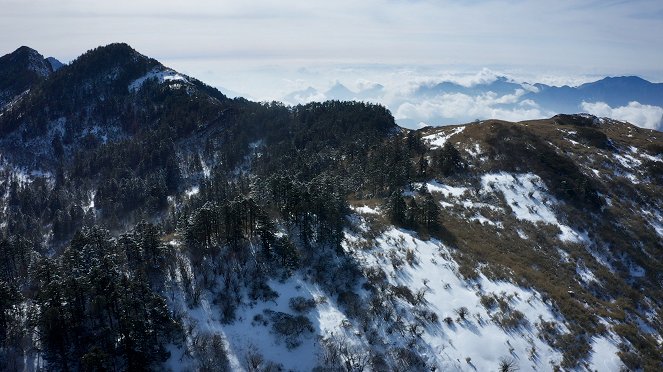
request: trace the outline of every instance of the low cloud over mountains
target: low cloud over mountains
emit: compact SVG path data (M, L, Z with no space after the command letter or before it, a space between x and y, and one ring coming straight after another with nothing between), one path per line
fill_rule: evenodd
M636 76L610 77L582 84L561 86L527 82L495 74L489 70L485 69L476 74L439 77L434 79L413 78L393 84L359 80L353 84L347 84L337 81L326 90L309 87L291 92L281 98L288 103L293 104L332 99L343 100L359 100L382 103L388 107L401 125L412 128L428 125L449 125L493 118L514 121L543 118L559 113L571 113L586 112L594 115L627 121L642 127L661 130L663 114L663 84L650 82Z

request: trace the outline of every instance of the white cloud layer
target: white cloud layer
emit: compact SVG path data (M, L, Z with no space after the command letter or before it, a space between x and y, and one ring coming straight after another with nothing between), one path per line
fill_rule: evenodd
M641 127L652 129L663 129L662 125L663 115L663 108L656 106L639 104L639 102L631 102L626 106L612 108L607 104L603 102L583 102L581 106L583 110L590 114L602 117L607 117L628 122Z
M525 90L518 89L512 94L500 96L492 92L474 96L459 93L451 94L442 94L432 99L428 99L417 102L406 102L399 105L394 114L397 120L413 120L425 122L434 125L440 124L461 123L476 119L499 119L511 121L517 121L542 118L550 115L542 111L528 100L519 104L519 99L523 94Z

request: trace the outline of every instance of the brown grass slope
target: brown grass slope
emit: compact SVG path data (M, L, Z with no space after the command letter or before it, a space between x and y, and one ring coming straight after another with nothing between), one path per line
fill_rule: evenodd
M496 120L471 123L448 140L460 151L467 165L464 172L448 177L433 173L441 183L471 187L464 199L502 207L507 213L495 212L494 208L480 208L478 213L502 225L496 226L469 220L476 210L469 211L457 201L452 207L441 208L439 237L457 247L457 259L463 263L465 275L470 279L479 270L492 278L505 278L541 291L568 320L575 337L557 341L555 345L565 350L564 367L582 365L592 335L613 332L621 337L620 356L627 367L633 369L658 370L662 369L663 301L663 238L654 226L663 227L663 133L636 127L627 123L584 115L559 115L549 119L514 123ZM534 173L544 181L550 194L558 200L555 213L559 220L579 232L585 232L588 239L581 243L562 242L557 237L559 230L556 226L517 220L503 199L489 199L479 191L481 175L494 172ZM421 137L439 133L452 134L459 126L420 129ZM590 271L596 280L584 280L579 271Z

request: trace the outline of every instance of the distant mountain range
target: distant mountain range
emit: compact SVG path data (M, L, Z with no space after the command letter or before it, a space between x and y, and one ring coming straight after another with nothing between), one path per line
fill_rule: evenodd
M384 86L377 84L372 88L353 91L337 81L329 90L320 91L311 87L288 94L282 99L291 103L302 103L329 99L346 100L361 100L383 103L395 113L399 124L409 127L418 127L420 122L432 125L446 125L493 118L518 120L542 118L561 113L572 113L588 111L592 114L633 122L637 125L660 130L663 113L663 83L653 83L636 76L607 77L600 80L576 86L555 86L537 83L518 82L503 76L498 76L493 81L469 85L464 85L450 81L418 84L412 92L395 94L386 99L386 90ZM458 100L464 101L471 100L474 105L466 110L454 110L448 107ZM498 117L499 113L508 117Z

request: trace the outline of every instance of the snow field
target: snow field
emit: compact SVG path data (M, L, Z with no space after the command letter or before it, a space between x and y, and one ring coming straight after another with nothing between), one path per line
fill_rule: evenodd
M271 301L243 302L237 310L235 321L229 324L223 323L221 317L222 311L213 301L215 294L208 291L202 291L199 305L191 308L187 304L182 286L182 273L178 272L172 282L176 285L170 296L173 311L182 315L183 325L191 331L187 341L187 348L192 349L195 337L203 335L219 335L223 341L230 367L234 371L248 371L247 357L251 352L261 355L265 360L281 364L286 371L310 371L317 365L320 352L319 337L327 337L333 334L342 335L354 342L358 342L355 336L347 331L342 325L350 323L343 313L338 310L334 300L327 297L317 285L305 280L299 272L284 281L268 280L268 286L277 293L278 297ZM301 345L289 349L282 337L272 332L270 325L265 326L256 320L256 316L265 316L266 312L271 311L297 315L289 306L290 299L295 297L316 300L316 306L304 315L312 322L314 331L300 336ZM173 371L188 369L194 370L198 367L186 352L170 345L171 357L166 365ZM193 268L186 257L179 256L186 262L184 266L189 277L193 277Z
M558 203L551 195L547 194L545 186L541 178L534 174L529 173L525 174L511 174L503 172L483 175L481 179L482 189L482 193L501 193L517 219L531 222L536 224L540 222L557 226L562 232L557 236L561 241L579 243L587 241L587 237L582 234L575 231L567 225L561 223L555 215L552 208Z
M511 283L488 280L483 274L475 281L465 281L458 272L458 265L452 258L448 247L436 240L422 241L409 231L394 228L390 228L377 238L376 245L372 250L352 251L364 265L377 267L384 271L390 284L394 286L406 286L415 292L424 294L423 307L438 315L439 325L430 325L424 328L418 349L429 363L437 366L442 370L476 370L483 371L496 370L502 357L515 360L521 370L553 370L553 366L561 362L562 354L538 337L537 323L543 321L556 323L561 333L568 332L563 320L541 297L536 291L519 287ZM595 337L592 343L593 350L588 361L592 370L609 371L618 371L622 365L617 355L617 341L611 337ZM481 295L506 298L512 311L518 311L525 315L520 327L506 328L490 318L501 315L499 307L488 310L481 303ZM414 323L415 306L401 301L405 321ZM414 252L415 259L412 265L406 264L395 268L391 261L396 256L406 262L408 252ZM384 333L393 346L401 346L403 341ZM459 311L463 307L469 312L464 319L460 319ZM448 317L452 319L449 325L444 319ZM348 241L357 240L352 236L348 236Z

